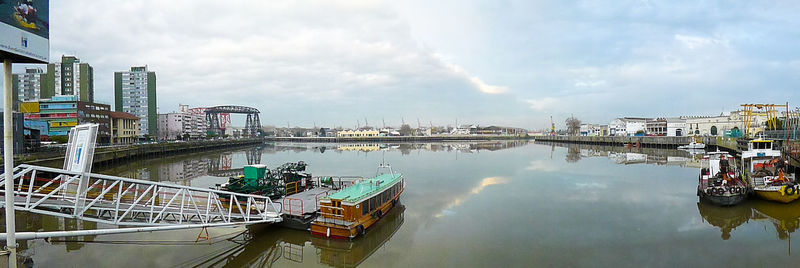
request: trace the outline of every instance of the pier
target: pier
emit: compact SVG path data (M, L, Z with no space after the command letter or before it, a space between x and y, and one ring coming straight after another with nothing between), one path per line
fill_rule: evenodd
M120 226L133 226L128 228L66 231L16 233L17 238L24 239L154 231L275 223L282 221L280 203L272 202L269 197L172 184L91 173L86 173L22 164L12 170L13 189L12 206L14 210ZM5 196L5 183L0 183L0 188ZM1 234L0 239L6 239ZM3 206L10 205L3 202Z

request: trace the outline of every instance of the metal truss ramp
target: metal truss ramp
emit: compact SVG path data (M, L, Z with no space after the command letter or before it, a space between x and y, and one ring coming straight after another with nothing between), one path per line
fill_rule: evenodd
M267 197L185 186L90 173L80 173L61 169L27 165L19 165L12 170L14 183L14 206L15 210L122 226L155 227L167 227L173 229L255 224L280 222L282 220L280 203L274 203ZM0 189L4 196L5 189L4 178L0 182Z

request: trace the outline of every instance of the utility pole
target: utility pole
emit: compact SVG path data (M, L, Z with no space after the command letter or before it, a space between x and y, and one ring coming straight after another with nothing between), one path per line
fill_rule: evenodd
M4 123L4 165L5 187L5 210L7 243L7 248L9 252L9 259L8 263L9 267L16 267L17 260L15 228L14 195L14 182L12 177L14 168L13 159L13 128L14 130L12 104L13 106L12 91L12 60L7 58L4 61L4 113L3 117Z

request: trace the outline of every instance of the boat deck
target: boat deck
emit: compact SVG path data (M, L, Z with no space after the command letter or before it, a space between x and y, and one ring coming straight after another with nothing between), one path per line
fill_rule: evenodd
M318 199L322 197L326 196L335 192L333 189L325 187L316 187L311 189L310 189L275 200L275 202L281 204L282 213L294 216L302 217L307 214L312 214L318 210Z

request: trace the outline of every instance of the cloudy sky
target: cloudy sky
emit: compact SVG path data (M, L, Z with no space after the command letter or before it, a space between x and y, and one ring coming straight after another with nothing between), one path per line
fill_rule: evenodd
M113 71L125 71L131 66L146 65L157 73L159 113L174 111L179 103L200 106L235 104L259 108L264 125L336 126L353 127L367 119L370 125L409 123L444 125L458 123L509 125L531 128L548 128L551 114L561 126L570 113L586 122L606 123L617 116L652 116L709 115L736 109L740 103L755 102L800 104L800 1L501 1L497 0L477 1L215 1L183 0L101 1L51 1L51 61L57 61L62 54L75 55L95 68L96 101L113 104ZM14 71L22 71L25 65L15 65Z

